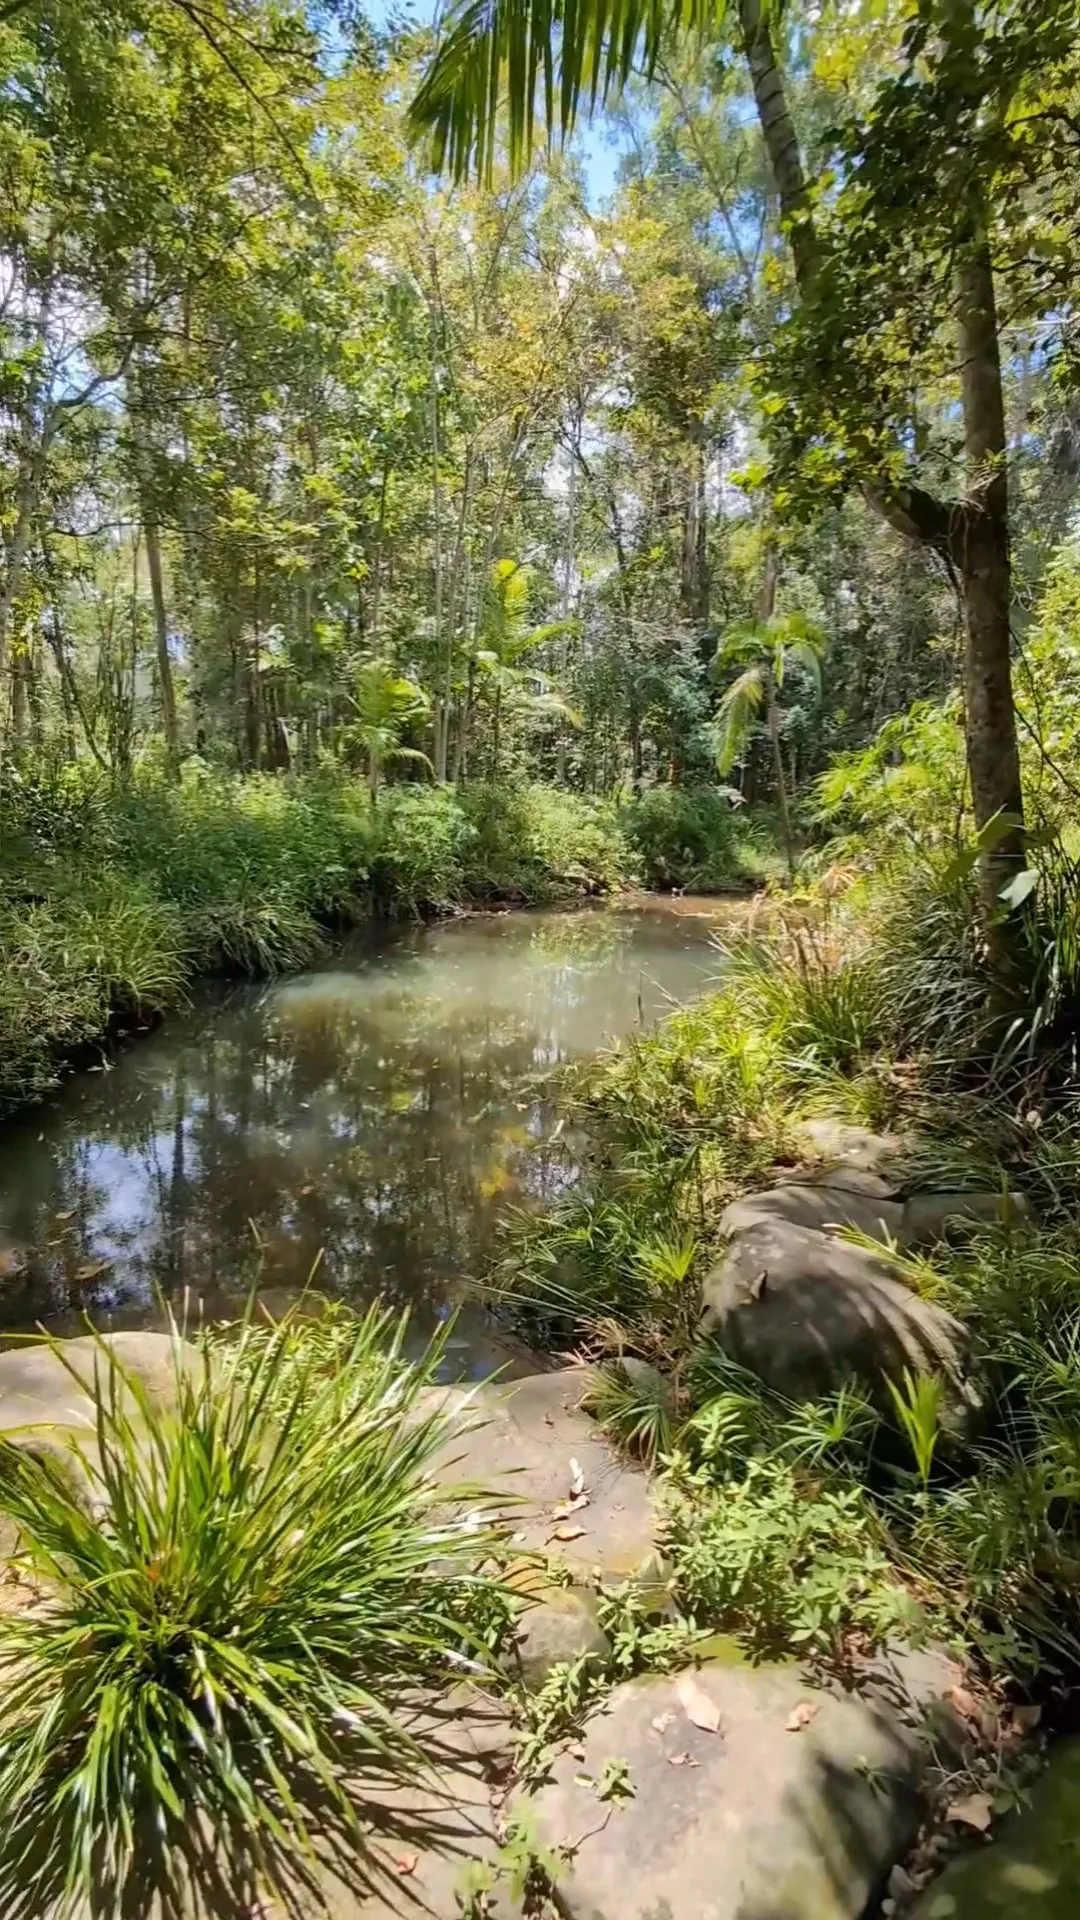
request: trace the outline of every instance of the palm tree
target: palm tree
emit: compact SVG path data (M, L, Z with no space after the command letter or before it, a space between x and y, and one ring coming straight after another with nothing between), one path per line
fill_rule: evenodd
M363 662L356 672L355 693L350 698L356 717L347 730L349 738L359 745L365 757L371 804L375 806L384 769L389 765L405 762L419 763L431 771L431 761L422 751L402 744L402 737L408 727L427 715L429 703L421 687L407 678L398 675L386 661L375 659Z
M504 705L512 704L532 717L553 716L577 726L578 718L546 675L531 665L521 666L525 656L543 644L565 633L570 622L558 621L530 629L525 625L529 591L529 569L513 559L503 559L494 564L484 604L480 634L482 645L475 658L492 688L492 717L489 777L493 782L499 778Z
M823 643L821 635L803 613L797 611L739 623L728 630L719 644L714 664L719 673L736 666L739 670L720 698L716 733L718 770L725 776L744 754L763 712L770 741L783 837L790 878L795 878L795 850L786 774L782 755L779 693L791 668L801 669L820 698Z

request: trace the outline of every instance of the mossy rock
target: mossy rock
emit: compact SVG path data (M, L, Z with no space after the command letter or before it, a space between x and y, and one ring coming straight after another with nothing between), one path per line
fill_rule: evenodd
M1033 1788L1029 1806L1009 1817L1002 1825L1000 1839L958 1857L923 1895L910 1920L995 1920L995 1916L1008 1916L1008 1920L1075 1920L1080 1911L1080 1739L1071 1739L1054 1750L1044 1775Z

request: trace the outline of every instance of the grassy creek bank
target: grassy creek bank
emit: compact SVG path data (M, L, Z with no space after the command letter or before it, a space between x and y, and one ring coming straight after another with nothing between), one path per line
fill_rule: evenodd
M640 884L715 888L751 885L776 866L766 823L740 819L716 793L654 793L622 806L543 786L385 787L374 806L365 783L334 772L293 779L272 776L228 777L190 761L176 783L146 769L121 786L84 767L8 782L0 818L0 1110L46 1091L63 1064L121 1027L145 1023L179 1002L195 976L218 971L269 975L306 966L326 952L332 934L370 919L437 915L471 905L552 903Z
M1065 1048L1010 1053L979 989L979 955L942 952L916 978L950 1009L938 1043L897 957L916 959L928 911L941 916L953 876L926 868L903 900L855 870L812 887L797 911L730 956L722 990L565 1078L565 1112L592 1140L588 1180L553 1214L512 1227L495 1286L532 1342L586 1358L592 1370L585 1402L619 1451L651 1468L676 1618L692 1629L727 1634L750 1660L798 1659L819 1681L856 1685L866 1662L898 1646L957 1663L942 1696L956 1741L937 1748L937 1776L922 1779L922 1820L877 1888L886 1915L908 1912L954 1849L981 1845L1000 1819L1025 1854L1024 1809L1045 1737L1074 1726L1080 1663L1080 1532L1074 1468L1080 1446L1080 1146ZM1022 1029L1034 1021L1045 988L1037 973L1026 982L1012 1019ZM1046 1886L1072 1888L1059 1859ZM919 1915L968 1911L929 1903Z

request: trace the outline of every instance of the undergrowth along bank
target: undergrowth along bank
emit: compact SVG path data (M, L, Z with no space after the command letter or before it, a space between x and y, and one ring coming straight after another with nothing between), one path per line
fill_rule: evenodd
M734 1633L754 1652L806 1651L835 1659L896 1635L945 1639L997 1687L1071 1689L1080 1673L1080 1128L1064 1027L1078 978L1067 966L1076 896L1042 886L1029 931L1031 964L1005 1029L989 1008L978 947L936 941L916 995L900 956L917 963L927 930L947 920L967 879L939 861L921 861L902 890L855 870L812 891L765 935L730 954L723 989L566 1077L563 1104L592 1143L586 1178L563 1205L544 1217L514 1222L495 1288L533 1341L598 1362L593 1409L617 1443L657 1466L678 1604L700 1626ZM960 1431L950 1420L950 1381L941 1373L901 1373L889 1382L836 1375L831 1391L784 1398L701 1333L706 1279L724 1252L719 1220L728 1201L815 1159L804 1125L822 1116L895 1134L902 1145L890 1168L898 1191L1022 1191L1031 1208L918 1253L873 1245L901 1281L954 1315L965 1327L964 1363L980 1415ZM1046 947L1059 956L1047 989Z
M542 785L385 786L374 806L366 784L331 771L306 777L229 776L191 760L176 783L147 766L127 784L114 784L85 764L8 780L0 808L0 1111L47 1091L62 1064L119 1022L151 1018L179 1002L194 976L217 971L267 974L306 966L319 958L333 933L373 918L418 917L486 904L540 905L609 892L679 873L698 884L744 886L768 866L768 826L737 819L725 802L652 795L647 838L637 831L643 802L625 806ZM713 836L708 873L694 864L702 833Z

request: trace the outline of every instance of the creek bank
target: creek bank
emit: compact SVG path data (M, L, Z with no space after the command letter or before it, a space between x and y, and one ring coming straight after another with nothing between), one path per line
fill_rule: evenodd
M498 1700L474 1687L453 1686L443 1697L418 1702L418 1725L435 1715L446 1743L430 1795L388 1793L384 1816L390 1839L372 1838L387 1868L386 1885L360 1896L336 1880L326 1891L336 1920L379 1920L416 1910L417 1895L435 1920L456 1920L466 1868L493 1880L489 1914L516 1915L521 1909L496 1881L508 1814L526 1815L539 1852L556 1859L562 1913L632 1920L661 1909L677 1920L751 1920L753 1901L787 1888L789 1920L853 1920L912 1837L934 1750L920 1735L933 1701L905 1682L897 1695L830 1692L789 1664L754 1668L734 1649L711 1646L706 1663L667 1678L650 1675L620 1685L585 1722L583 1766L578 1746L555 1753L548 1784L507 1801L512 1769L511 1729ZM455 1483L472 1480L492 1493L528 1578L515 1658L529 1685L543 1678L552 1657L606 1656L594 1600L597 1589L637 1580L648 1607L661 1611L665 1597L650 1484L645 1472L615 1456L581 1405L589 1370L576 1367L474 1388L431 1388L458 1427L438 1470ZM30 1345L0 1354L0 1430L31 1445L92 1444L94 1395L107 1378L109 1353L154 1397L169 1391L172 1343L163 1335L130 1334L68 1343L64 1354ZM630 1798L616 1805L597 1798L606 1766L626 1760ZM931 1667L930 1695L942 1696L952 1669ZM405 1846L401 1835L411 1830L424 1837Z

